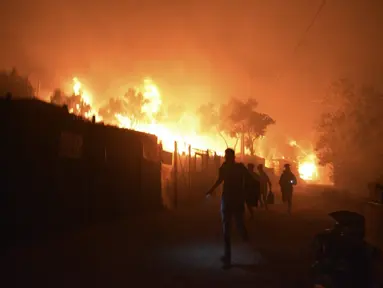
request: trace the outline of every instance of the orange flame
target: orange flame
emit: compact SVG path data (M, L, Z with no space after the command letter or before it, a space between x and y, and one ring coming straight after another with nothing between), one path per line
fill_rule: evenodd
M178 153L188 153L189 145L200 150L210 150L214 151L219 155L223 155L226 145L220 136L212 134L210 135L204 135L200 133L200 125L204 125L195 113L185 113L175 122L170 122L165 119L159 123L156 116L163 108L163 102L160 90L151 79L145 79L140 90L145 100L145 104L141 107L141 111L145 116L145 121L133 124L133 119L131 119L123 113L115 113L113 123L105 123L108 124L117 125L118 127L132 129L139 131L156 135L162 143L164 150L170 151L174 151L174 142L177 141ZM86 118L96 117L97 123L104 120L96 111L92 95L84 86L77 77L73 78L72 89L73 94L81 97L81 102L89 106L90 110L84 114ZM299 148L304 156L299 163L299 172L302 179L309 180L314 180L317 175L316 159L311 156L301 149L295 141L291 141L290 145ZM277 153L275 150L270 155L266 155L263 148L267 143L265 137L260 137L256 146L256 154L261 157L265 158L265 163L267 167L274 167L273 162ZM236 139L226 139L232 148L236 142ZM78 103L75 108L78 110L81 108ZM74 113L77 111L70 111Z
M296 140L291 140L289 144L293 147L294 147L298 148L303 156L298 158L298 171L300 175L300 178L307 181L314 181L319 179L316 155L312 152L308 153L308 152L303 150L301 146L297 144Z

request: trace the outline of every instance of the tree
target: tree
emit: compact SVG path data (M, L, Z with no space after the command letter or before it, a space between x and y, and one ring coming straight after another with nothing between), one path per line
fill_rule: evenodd
M354 188L358 185L365 186L367 182L376 180L383 169L383 156L380 145L383 140L383 115L380 108L383 107L383 94L371 87L364 86L356 87L347 79L342 79L332 84L329 95L323 100L327 111L321 117L317 130L319 136L316 146L317 157L322 165L331 165L333 169L333 181L337 184L346 188L350 188L350 183Z
M116 114L122 111L123 107L121 99L111 98L110 98L107 104L100 108L99 110L99 114L102 118L105 123L113 124L117 124L116 121Z
M265 134L269 125L275 124L275 120L268 115L264 113L257 112L256 109L259 103L254 99L250 98L245 101L241 101L233 97L223 109L225 111L223 119L221 120L226 133L232 137L238 139L243 135L245 148L249 149L251 155L255 155L255 147L254 147L256 140Z
M60 106L62 106L68 104L65 102L67 102L65 94L60 90L62 89L55 89L51 97L50 98L51 103Z
M92 107L84 101L81 95L76 95L74 94L70 96L65 95L60 89L55 89L51 97L50 98L51 103L57 105L61 106L66 105L68 108L69 112L85 118L89 118L91 117L90 112L92 111Z
M0 96L4 96L10 92L13 98L33 98L35 93L35 92L30 82L27 77L20 76L16 69L12 69L11 71L0 71Z
M149 100L145 98L142 93L134 89L129 89L127 93L123 97L119 98L111 98L107 104L99 110L99 115L106 121L110 123L116 122L116 116L120 116L125 117L130 120L129 128L133 129L141 122L145 122L146 118L146 114L143 112L142 108L145 104L149 103Z
M267 114L257 112L256 109L258 104L256 100L252 99L248 99L247 101L241 101L235 98L232 98L226 103L219 106L210 103L200 106L197 113L200 117L202 131L208 133L213 131L219 135L225 142L226 146L228 146L227 136L237 140L233 148L235 149L242 135L244 135L245 141L245 147L249 149L251 155L255 155L255 149L254 145L256 140L260 137L265 135L268 126L276 122Z
M210 102L206 104L200 106L197 110L197 114L200 119L200 129L202 133L217 133L222 139L225 143L226 147L228 147L228 143L223 132L228 129L224 129L225 126L223 122L221 116L227 112L220 107Z

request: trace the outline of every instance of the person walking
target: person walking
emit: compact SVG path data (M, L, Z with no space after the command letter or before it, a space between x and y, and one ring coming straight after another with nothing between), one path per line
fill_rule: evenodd
M221 210L222 224L224 239L224 255L220 258L223 263L223 268L227 269L231 267L231 224L233 217L236 223L237 229L240 233L244 241L248 243L248 232L245 226L244 220L245 204L245 181L248 181L252 176L243 164L235 161L235 151L229 148L225 150L225 161L219 169L219 176L216 182L206 194L208 198L218 186L223 182L223 190L221 198Z
M285 164L284 166L284 170L280 177L279 184L281 188L283 202L286 203L287 201L288 209L288 213L291 214L292 204L293 190L293 186L297 185L297 179L296 177L291 170L290 164Z

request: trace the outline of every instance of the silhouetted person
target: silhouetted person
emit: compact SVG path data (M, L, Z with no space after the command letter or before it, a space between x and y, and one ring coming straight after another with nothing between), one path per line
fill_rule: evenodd
M246 205L248 210L250 214L250 219L254 219L253 207L258 207L258 203L260 200L260 187L259 176L254 170L254 164L250 163L247 166L248 170L252 177L248 177L245 184L246 200Z
M5 96L5 99L8 101L12 100L12 94L9 92L7 92Z
M267 196L269 191L271 191L272 187L271 181L270 180L267 174L264 170L264 168L262 164L259 164L257 167L258 172L260 181L260 186L261 202L264 206L266 210L268 209L267 202Z
M231 223L233 217L236 223L237 228L246 243L248 240L248 233L244 223L245 201L245 193L244 188L245 180L251 176L248 171L242 163L237 163L235 160L235 154L234 150L229 148L225 150L225 161L219 169L219 176L216 182L206 194L209 197L215 189L223 182L224 183L221 201L221 211L224 239L224 254L221 258L225 268L229 268L231 265Z
M288 206L288 212L290 215L291 211L292 205L293 190L293 186L297 185L297 180L296 176L292 173L290 166L290 164L285 164L284 166L284 170L281 176L279 182L279 186L280 184L282 194L283 202L287 202Z

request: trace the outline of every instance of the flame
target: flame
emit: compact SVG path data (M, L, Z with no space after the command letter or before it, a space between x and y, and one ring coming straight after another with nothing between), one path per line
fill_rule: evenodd
M142 107L142 112L146 113L149 117L153 120L155 114L159 112L162 104L162 101L160 93L158 89L151 79L145 79L144 82L144 90L143 94L144 98L149 101Z
M295 140L292 140L289 142L290 146L298 148L303 156L298 159L298 171L301 179L308 181L311 181L318 180L319 176L318 173L317 160L316 156L312 151L308 152L303 149Z
M221 144L216 144L222 140L217 140L212 137L203 136L198 133L200 122L199 124L199 119L195 114L189 113L184 113L176 123L171 123L164 121L163 123L159 123L156 119L156 114L160 112L163 104L161 94L159 89L151 79L145 79L143 83L142 92L143 96L146 101L144 105L141 108L141 112L145 114L147 121L133 124L133 120L121 113L117 113L114 115L118 126L122 128L134 129L135 130L156 135L161 143L164 150L169 151L174 151L175 147L175 142L177 142L177 149L179 153L189 153L189 146L203 150L214 149L218 155L223 155L226 147ZM192 154L195 154L192 148Z
M72 93L74 96L78 96L80 99L79 103L76 104L75 107L69 110L70 113L79 114L81 114L81 111L82 107L87 107L86 111L83 116L88 119L91 119L94 115L95 117L97 122L100 122L102 119L94 108L92 104L92 95L87 91L83 89L83 85L77 77L72 78L73 85L72 83Z
M73 80L73 94L77 96L81 96L82 101L86 104L92 106L92 98L89 92L88 92L81 87L83 86L82 84L77 77L74 77Z
M141 112L145 115L144 120L138 122L131 118L122 111L112 114L113 121L105 124L117 125L118 127L137 130L138 131L156 135L162 144L164 150L169 151L174 151L175 147L175 142L177 142L177 148L179 153L188 153L189 147L196 148L200 150L210 150L215 152L219 155L224 155L226 145L218 135L203 135L199 133L201 124L198 116L193 113L183 113L181 117L175 122L171 122L166 119L162 119L161 124L158 120L157 114L163 111L163 102L160 90L152 80L147 78L143 80L143 85L136 91L141 92L145 101L141 108ZM80 101L72 108L70 112L80 115L84 104L88 109L81 115L87 118L95 116L97 123L104 120L97 112L96 107L93 103L94 99L89 91L84 86L77 77L74 77L72 84L72 93L80 98ZM305 180L315 180L318 176L318 172L315 155L312 153L308 153L299 146L296 141L293 140L288 144L299 149L302 156L299 162L298 168L300 177ZM256 155L265 159L265 164L268 168L276 166L275 160L278 154L276 150L266 153L264 148L271 144L266 141L266 137L261 137L258 141L256 147ZM226 139L233 148L236 139ZM194 155L194 148L191 153ZM284 156L278 158L284 159Z
M318 176L318 171L317 166L314 159L315 155L312 155L311 159L308 159L300 163L299 164L298 170L301 178L304 180L309 181L317 180Z

